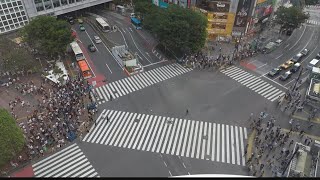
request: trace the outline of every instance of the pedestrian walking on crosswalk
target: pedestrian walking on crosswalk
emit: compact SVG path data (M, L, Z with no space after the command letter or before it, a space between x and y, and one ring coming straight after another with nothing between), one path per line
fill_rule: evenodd
M189 111L190 110L186 109L186 115L188 115Z
M111 122L110 121L108 115L106 121L107 119L107 123Z

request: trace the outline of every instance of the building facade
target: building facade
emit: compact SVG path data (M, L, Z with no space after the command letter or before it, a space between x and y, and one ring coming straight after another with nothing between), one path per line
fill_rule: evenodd
M113 0L0 0L0 34L12 31L22 27L29 22L28 21L34 17L41 15L49 15L56 16L75 11L97 5L109 2Z

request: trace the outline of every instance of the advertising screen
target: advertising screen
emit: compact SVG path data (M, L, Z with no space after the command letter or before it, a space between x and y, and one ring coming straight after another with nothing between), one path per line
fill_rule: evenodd
M198 1L196 6L202 9L206 10L210 12L229 12L230 6L230 0L219 0L221 1L213 0L200 0Z
M238 6L236 14L234 26L237 27L245 27L246 25L249 14L250 7L251 3L251 0L239 0Z

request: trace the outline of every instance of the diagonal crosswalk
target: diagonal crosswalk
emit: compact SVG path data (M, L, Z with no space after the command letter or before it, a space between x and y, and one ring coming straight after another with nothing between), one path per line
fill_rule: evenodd
M103 110L97 120L97 125L92 127L89 133L84 137L83 141L93 143L137 150L168 154L199 159L239 165L245 166L244 148L247 137L247 129L243 127L207 122L168 117L146 114L142 114L131 112L127 112L112 110ZM109 117L109 122L105 119Z
M99 177L97 173L83 153L77 145L78 144L72 144L66 148L40 161L32 165L35 177Z
M175 63L144 72L113 82L107 84L103 86L93 89L93 92L91 92L91 97L100 104L110 100L111 98L114 99L142 89L152 85L168 79L188 72L193 70L189 68L185 68L179 64Z
M258 77L251 74L237 67L233 66L231 66L225 70L221 70L221 72L245 86L254 91L265 98L273 102L273 101L277 100L279 96L281 96L285 94L286 93L279 89L264 81Z
M309 24L320 25L320 22L313 20L307 20L307 22L306 20L307 24Z

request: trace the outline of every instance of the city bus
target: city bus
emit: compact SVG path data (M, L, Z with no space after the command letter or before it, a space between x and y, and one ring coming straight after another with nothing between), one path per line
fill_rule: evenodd
M106 21L99 17L97 18L96 19L97 25L100 27L103 32L107 32L111 30L111 29L108 23L104 22Z
M70 43L71 48L73 52L75 55L77 61L85 59L85 58L82 51L80 47L76 41L72 41L74 42Z
M134 17L132 17L131 20L131 22L136 29L142 29L141 25L141 21L138 19Z
M91 71L86 61L85 60L82 60L78 61L78 64L80 68L82 75L84 78L85 79L91 78L92 76Z

